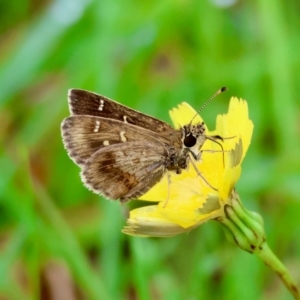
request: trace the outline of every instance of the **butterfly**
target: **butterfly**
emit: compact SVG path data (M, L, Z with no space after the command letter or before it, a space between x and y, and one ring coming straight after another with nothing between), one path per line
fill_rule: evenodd
M188 167L190 162L199 160L201 156L201 149L204 143L208 139L215 141L222 138L218 136L206 136L204 122L192 124L192 119L189 124L184 125L178 130L162 121L132 109L108 98L89 91L77 89L70 89L68 95L71 116L63 120L61 128L63 142L69 156L81 169L81 178L85 186L94 192L100 194L109 199L125 202L140 197L161 180L165 173L172 172L179 174ZM209 101L218 94L227 89L222 87Z

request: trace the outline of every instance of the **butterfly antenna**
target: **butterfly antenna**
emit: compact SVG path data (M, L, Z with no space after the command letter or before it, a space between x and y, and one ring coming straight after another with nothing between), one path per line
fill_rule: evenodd
M205 102L197 112L193 118L191 120L189 125L191 125L193 120L194 120L194 119L208 104L217 96L223 92L227 91L228 90L227 87L223 87L221 88L209 99Z

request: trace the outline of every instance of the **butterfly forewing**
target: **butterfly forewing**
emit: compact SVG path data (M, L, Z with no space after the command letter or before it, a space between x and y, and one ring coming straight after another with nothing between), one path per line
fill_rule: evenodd
M132 198L136 198L143 194L158 182L162 177L165 171L165 162L166 156L165 149L157 142L138 141L140 142L130 142L108 146L99 150L95 153L86 161L81 173L82 180L87 187L97 193L99 193L111 199L119 199L123 202Z
M121 121L127 123L131 124L159 133L169 131L174 129L171 126L164 122L152 117L142 113L135 111L130 108L103 96L98 94L82 90L76 89L71 89L68 94L69 100L69 106L70 112L74 115L87 115L103 117Z
M83 116L75 115L64 120L62 124L62 134L65 147L73 161L80 166L84 166L85 162L97 151L108 146L123 143L127 143L137 141L141 141L141 142L150 140L154 143L159 143L161 147L170 143L169 136L167 135L160 136L153 132L133 125L116 120L93 116L81 115ZM177 133L177 141L179 144L180 138L180 133ZM132 148L132 150L134 154L136 149Z

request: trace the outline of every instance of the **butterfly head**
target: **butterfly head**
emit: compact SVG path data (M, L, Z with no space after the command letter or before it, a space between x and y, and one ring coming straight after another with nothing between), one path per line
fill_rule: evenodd
M200 123L194 124L190 124L183 126L182 131L182 143L184 148L188 148L190 153L192 153L194 157L198 157L202 146L203 145L206 138L205 133L205 128L204 121Z
M194 158L199 159L200 155L200 150L204 143L206 139L212 139L205 135L205 127L204 122L193 124L192 125L193 121L201 111L205 108L208 103L221 93L226 91L227 89L226 87L222 87L207 101L206 101L193 117L188 125L183 126L182 131L182 139L183 147L189 151L190 152L191 152L194 157Z

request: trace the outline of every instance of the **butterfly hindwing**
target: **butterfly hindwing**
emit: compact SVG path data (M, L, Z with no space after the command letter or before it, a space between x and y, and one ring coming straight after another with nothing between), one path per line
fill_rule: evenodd
M82 169L81 176L82 180L87 187L93 191L111 199L120 199L123 203L132 198L136 198L145 193L161 179L165 171L165 150L158 142L137 141L139 142L130 142L123 144L119 144L108 146L99 150L95 153L87 160Z

